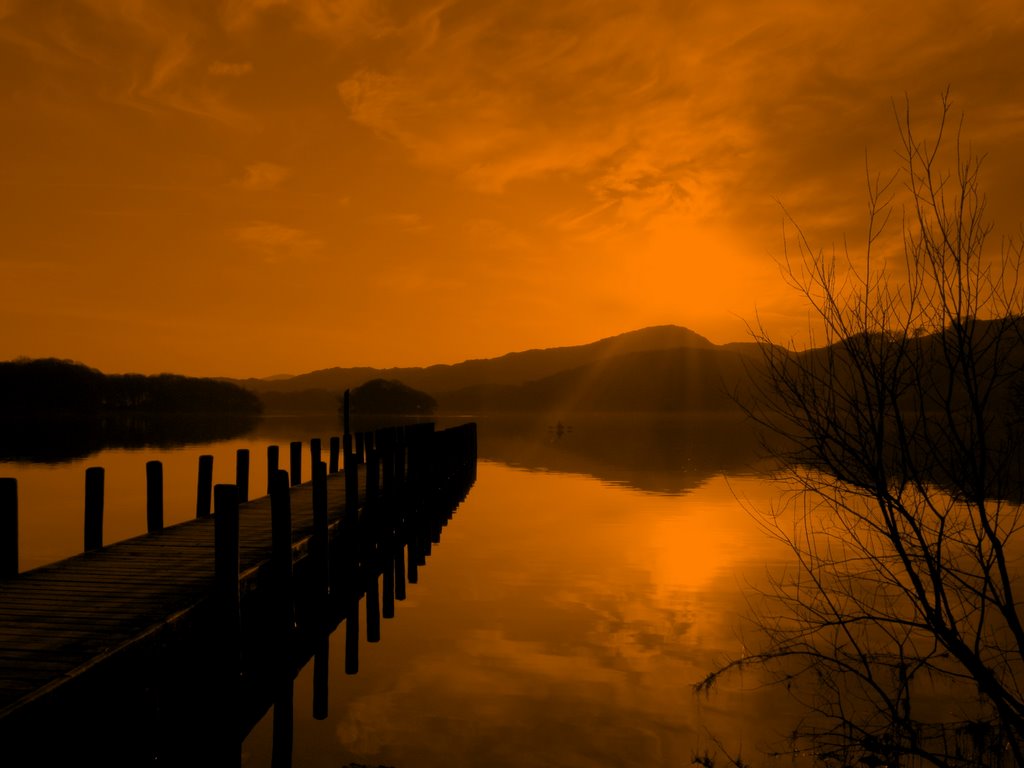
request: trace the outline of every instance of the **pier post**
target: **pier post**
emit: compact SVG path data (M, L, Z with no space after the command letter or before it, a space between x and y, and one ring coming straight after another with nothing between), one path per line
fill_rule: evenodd
M381 635L380 590L380 583L377 568L375 566L367 572L366 607L366 626L367 642L375 643L380 641Z
M380 464L379 455L376 449L370 448L367 453L366 462L366 489L365 494L368 507L372 503L374 506L376 516L380 517L379 513L376 509L376 505L380 492Z
M395 596L395 570L391 553L393 546L393 538L390 517L387 513L387 509L382 502L380 490L380 454L372 442L368 441L366 464L366 505L372 512L373 529L375 533L376 553L375 573L378 569L382 571L382 595L380 607L381 617L389 619L395 616L394 600ZM376 633L379 638L379 619Z
M345 517L347 524L354 530L358 517L358 468L353 454L346 453L344 462L345 484Z
M355 435L355 450L357 462L359 464L363 464L365 460L364 445L364 432L357 432Z
M340 438L336 436L331 436L329 443L329 463L328 470L330 474L336 474L339 468Z
M384 534L383 517L380 510L379 487L379 462L376 451L372 448L367 448L365 464L365 511L367 523L364 527L367 539L366 546L368 553L364 559L366 586L366 633L368 642L379 642L381 635L381 608L379 575L383 564L382 538Z
M313 528L310 552L313 564L315 601L320 615L318 619L325 620L328 608L327 602L329 593L330 575L330 559L328 529L327 464L318 460L313 467L313 484L312 491L313 513Z
M216 721L209 724L214 736L212 740L218 765L241 766L241 746L238 737L239 719L241 659L241 627L239 577L240 567L239 534L239 504L237 487L219 483L213 490L214 504L214 592L215 620L217 628L213 649L216 658L214 698L212 703Z
M345 674L350 675L358 674L359 662L359 595L357 589L351 589L348 607L345 618L346 631L345 638Z
M419 548L418 541L418 525L414 525L410 531L407 553L408 562L407 565L407 577L409 585L418 583ZM418 521L413 522L418 523Z
M18 511L17 478L0 478L0 579L18 575L19 570Z
M290 482L292 486L298 486L301 482L301 471L302 441L294 441L290 443Z
M239 500L236 485L219 484L214 488L215 594L222 625L221 629L226 646L237 656L238 650L238 636L240 624L239 570L240 566L239 543ZM234 658L234 666L237 667L238 658Z
M102 539L104 500L104 469L100 467L91 467L86 469L85 478L85 513L84 550L89 551L102 548Z
M147 498L147 532L152 533L163 529L164 524L163 485L163 471L162 463L158 460L153 460L146 463Z
M394 596L395 600L402 601L406 600L405 546L399 543L393 557L394 581Z
M199 456L199 463L197 489L197 495L196 518L202 518L209 517L211 510L211 499L213 487L213 455L204 455Z
M312 438L310 441L310 446L311 468L323 459L321 457L322 451L322 444L320 438Z
M238 489L238 499L240 504L248 502L249 475L250 459L250 453L248 449L242 448L237 450L236 455L236 485Z
M269 445L267 448L267 494L269 495L271 488L273 474L280 468L279 462L280 456L279 447L276 445Z
M277 639L284 648L289 641L294 621L293 588L292 534L289 481L289 475L281 469L274 474L271 490L271 534L272 540L271 563L276 631L279 633Z
M329 668L330 635L324 632L317 642L317 647L314 654L313 669L313 693L312 714L314 719L321 721L328 718Z

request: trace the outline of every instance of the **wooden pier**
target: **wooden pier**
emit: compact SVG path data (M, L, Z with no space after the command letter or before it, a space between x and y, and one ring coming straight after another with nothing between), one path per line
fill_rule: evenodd
M437 431L430 424L360 435L358 454L346 438L343 471L329 473L327 463L313 461L313 481L295 486L285 470L270 470L270 495L245 502L238 485L215 487L213 515L163 529L154 503L148 504L151 533L104 547L0 581L0 750L0 762L12 754L32 755L24 764L47 764L88 754L105 755L107 765L138 760L228 765L239 764L241 740L312 657L316 661L314 714L326 715L326 640L333 629L346 622L346 673L357 671L361 612L368 641L380 640L381 618L390 618L446 523L475 480L476 424Z

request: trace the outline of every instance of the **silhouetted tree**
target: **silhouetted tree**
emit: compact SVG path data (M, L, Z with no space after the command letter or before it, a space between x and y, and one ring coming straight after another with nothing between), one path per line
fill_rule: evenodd
M790 746L830 766L1018 766L1024 764L1024 620L1020 487L1020 384L1024 382L1022 252L1020 243L1005 241L995 256L984 249L991 229L978 176L981 161L964 148L959 125L952 131L947 91L935 139L923 142L913 129L909 106L898 112L901 170L891 178L869 178L869 222L864 259L814 249L800 226L783 262L785 274L809 305L824 334L824 347L801 352L775 345L761 326L754 331L764 353L754 414L784 450L785 477L792 485L791 503L761 516L765 528L789 546L794 565L775 575L755 616L761 647L709 675L697 688L706 691L722 673L756 662L807 706ZM890 213L903 208L902 246L891 256Z

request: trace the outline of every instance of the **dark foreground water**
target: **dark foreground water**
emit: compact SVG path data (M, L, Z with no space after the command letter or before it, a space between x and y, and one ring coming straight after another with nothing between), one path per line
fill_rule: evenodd
M345 766L353 763L404 768L444 766L678 766L717 749L716 740L753 757L779 738L781 703L750 679L735 678L708 699L694 695L692 685L719 662L743 649L744 616L768 567L786 554L757 527L748 510L769 508L778 492L760 470L753 437L737 423L708 419L670 421L621 417L560 423L549 420L481 420L479 477L394 616L384 622L381 643L361 642L359 674L344 674L344 626L332 638L327 718L312 717L312 663L295 679L292 716L278 719L276 763L273 710L255 727L242 745L243 765ZM279 443L284 461L290 439L328 438L341 430L333 421L270 419L240 437L176 447L114 448L55 464L0 462L0 475L20 478L22 570L81 552L84 467L100 465L107 469L106 543L144 532L145 461L164 461L167 524L194 517L196 468L201 453L215 455L215 482L233 482L235 451L242 446L252 451L251 496L266 485L265 446Z

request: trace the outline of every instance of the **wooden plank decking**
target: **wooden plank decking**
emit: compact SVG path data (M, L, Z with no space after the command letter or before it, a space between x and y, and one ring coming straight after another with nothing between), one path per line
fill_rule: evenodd
M0 583L0 721L18 709L86 673L100 663L193 610L211 594L214 576L214 517L179 524L36 569ZM271 520L269 496L242 504L239 517L241 589L271 555ZM312 483L290 488L294 557L307 549L312 528ZM345 473L328 476L328 513L332 530L338 529L345 502Z

